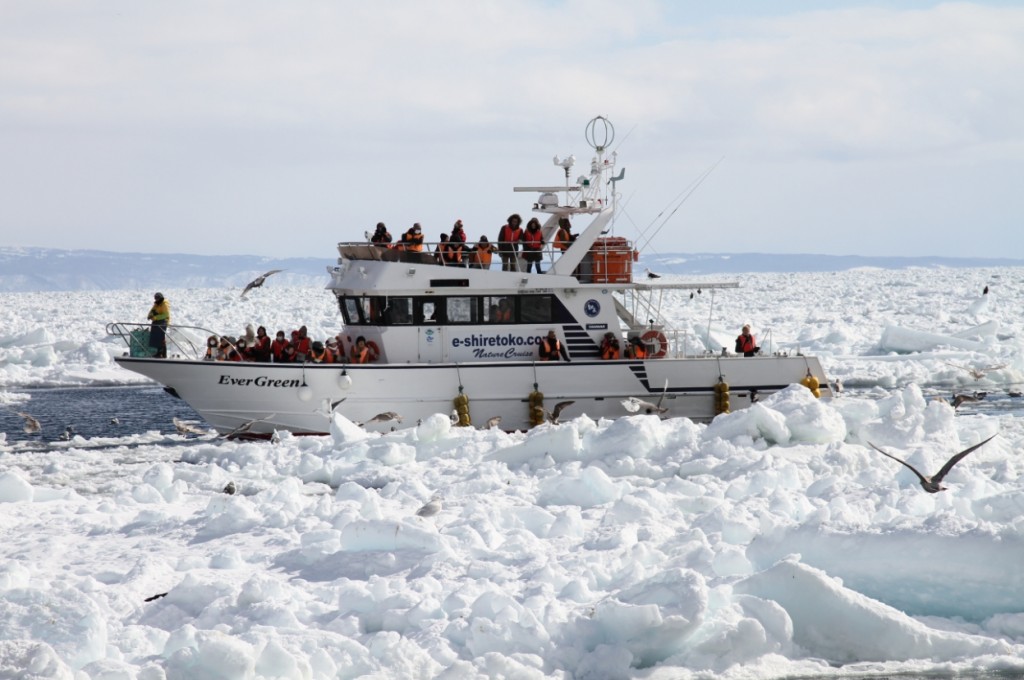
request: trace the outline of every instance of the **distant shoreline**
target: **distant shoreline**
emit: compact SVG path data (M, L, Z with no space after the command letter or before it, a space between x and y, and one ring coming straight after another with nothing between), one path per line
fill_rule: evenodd
M258 274L272 268L286 270L276 276L275 284L286 286L324 286L327 281L327 269L337 263L333 258L273 258L249 255L199 255L156 253L123 253L110 251L7 247L0 247L0 292L41 292L132 289L241 287ZM724 274L845 271L860 268L903 269L915 267L941 268L1024 267L1024 259L1002 258L956 258L935 256L899 257L844 255L743 253L666 253L641 255L637 270L649 269L663 275L694 276Z

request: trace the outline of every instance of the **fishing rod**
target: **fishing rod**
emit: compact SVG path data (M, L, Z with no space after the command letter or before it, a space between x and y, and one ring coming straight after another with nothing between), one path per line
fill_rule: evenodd
M665 225L696 190L710 175L724 159L724 155L704 172L679 194L652 220L651 224L638 235L642 239L651 228L662 216L668 208L675 204L675 206L664 218L651 235L645 239L638 249L643 251L657 235Z

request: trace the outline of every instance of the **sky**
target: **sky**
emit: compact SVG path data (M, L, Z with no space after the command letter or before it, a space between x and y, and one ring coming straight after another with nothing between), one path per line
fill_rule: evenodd
M535 195L512 193L512 186L558 184L565 178L550 158L575 153L581 173L592 155L583 135L588 120L602 114L616 126L613 147L626 171L616 234L649 242L646 254L681 252L818 253L840 255L1005 257L1024 254L1024 77L1024 8L1009 2L738 2L704 3L581 1L302 2L70 2L45 0L0 3L0 245L138 252L333 257L337 241L358 239L381 220L397 235L418 221L432 239L462 218L470 238L495 235L510 212L527 213ZM680 204L683 193L709 171L706 180Z

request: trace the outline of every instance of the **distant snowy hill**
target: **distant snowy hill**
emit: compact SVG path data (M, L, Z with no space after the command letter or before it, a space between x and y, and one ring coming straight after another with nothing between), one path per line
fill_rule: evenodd
M183 254L124 253L103 251L0 247L0 292L23 292L77 290L148 290L162 288L199 288L240 287L268 269L284 269L274 277L278 286L327 285L326 269L336 263L330 258L296 258L278 259L255 256L210 256ZM746 253L736 254L695 253L643 255L639 266L663 274L730 274L764 272L799 272L842 271L860 267L894 269L910 267L949 267L1024 266L1024 260L1005 258L881 257Z
M308 285L326 285L327 279L326 269L336 262L327 258L294 258L278 259L255 256L209 256L182 254L152 254L78 250L0 247L0 292L66 291L71 290L149 290L163 288L197 288L242 287L258 275L272 269L286 270L274 276L274 284L291 286Z

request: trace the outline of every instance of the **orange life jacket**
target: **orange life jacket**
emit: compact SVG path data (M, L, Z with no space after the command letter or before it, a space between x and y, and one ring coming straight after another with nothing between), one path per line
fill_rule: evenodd
M479 245L471 252L471 263L480 265L484 269L489 268L492 261L493 246L489 245L482 249Z
M601 352L602 359L607 360L616 360L620 358L620 349L609 341L602 343Z
M561 345L560 341L556 339L552 341L546 337L542 340L540 352L540 360L545 361L558 361L561 356Z
M570 246L572 242L570 232L564 228L559 228L553 244L555 248L564 251Z
M753 353L756 348L756 340L752 334L745 335L741 334L736 338L736 353Z
M402 241L401 245L403 250L414 252L422 252L423 248L424 237L422 233L417 234L410 230L402 234Z
M514 228L507 224L500 229L498 238L499 244L499 249L504 250L515 250L518 243L522 238L523 231L521 227Z
M543 249L543 237L541 229L531 230L527 229L522 236L524 250L539 251Z
M351 363L358 364L362 364L369 363L369 348L365 346L361 349L357 346L353 346L351 353Z

